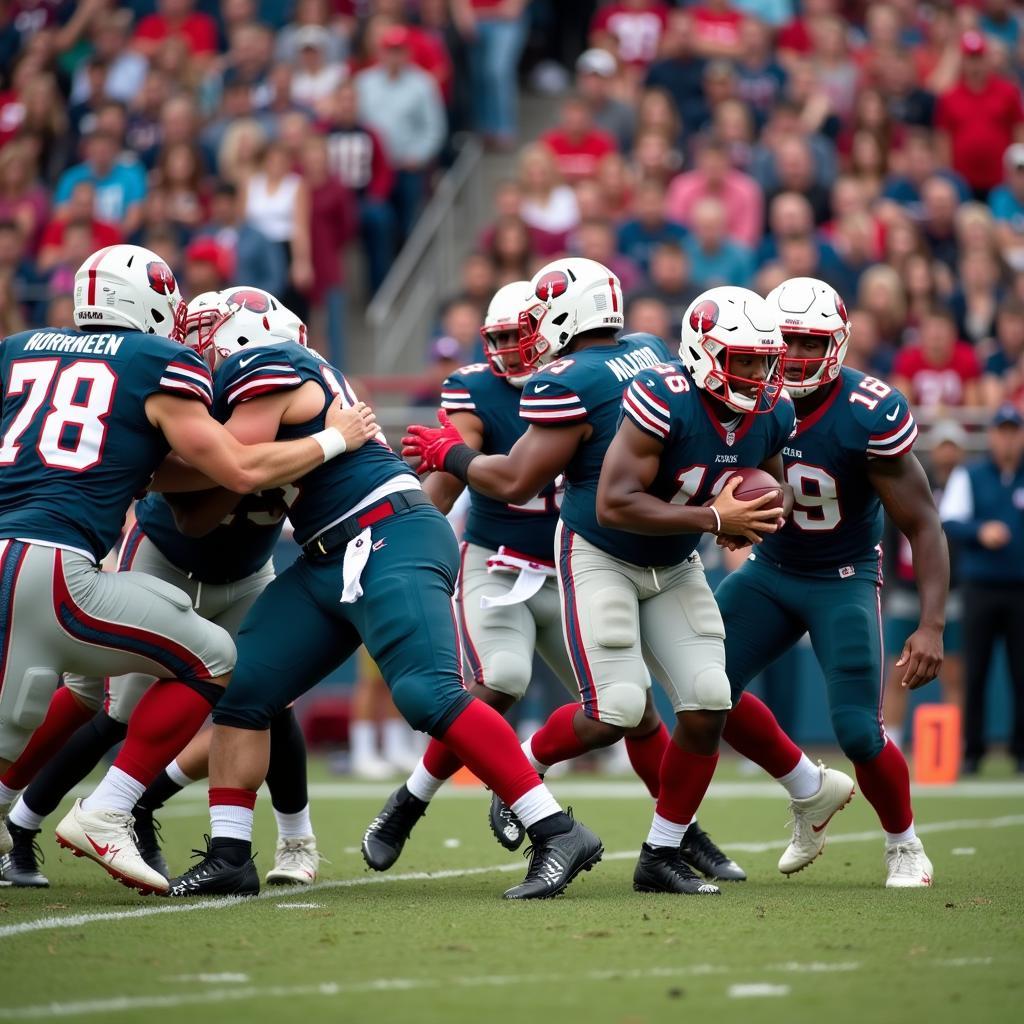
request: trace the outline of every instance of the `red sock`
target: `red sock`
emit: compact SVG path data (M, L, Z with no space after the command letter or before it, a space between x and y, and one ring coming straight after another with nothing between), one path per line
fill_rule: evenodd
M451 725L442 738L444 744L451 749L466 766L510 807L522 796L540 784L540 779L527 760L509 723L495 710L478 699L474 699Z
M441 780L449 779L462 766L462 762L444 743L432 738L429 743L423 756L423 763L426 770L435 778Z
M590 748L581 741L574 728L575 715L582 709L578 703L559 707L551 714L545 724L531 738L531 747L534 757L542 764L548 766L573 758L587 752Z
M862 793L875 810L883 829L890 833L903 833L913 823L913 813L911 804L909 772L904 756L894 743L887 741L882 750L873 760L854 763L858 784Z
M774 778L781 778L793 770L801 760L802 752L781 728L771 710L758 698L748 693L744 693L728 715L722 736L737 752L760 766Z
M695 815L711 781L719 758L718 754L707 756L684 751L675 741L669 741L661 766L659 795L657 799L656 814L676 824L688 824Z
M62 686L55 691L43 721L33 734L26 748L0 779L4 785L13 790L22 790L30 784L38 772L64 744L78 728L93 717L94 711L82 705L68 689Z
M188 744L205 720L211 709L211 701L179 680L159 680L148 689L132 713L125 742L113 765L148 786L165 766Z
M660 723L656 730L643 737L635 738L627 736L625 740L626 751L633 769L647 787L652 797L658 798L661 766L670 740L670 735L664 723Z

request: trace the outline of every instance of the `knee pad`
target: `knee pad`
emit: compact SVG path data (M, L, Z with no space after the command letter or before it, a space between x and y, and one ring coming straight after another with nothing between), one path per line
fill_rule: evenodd
M9 723L18 729L31 733L43 722L60 678L55 670L48 668L31 668L26 671L21 684L15 691L14 698L8 705L7 716Z
M606 648L629 648L639 643L639 619L636 601L627 593L619 589L605 588L595 592L590 599L588 608L579 610L589 616L592 634L595 642Z
M700 710L728 710L732 707L731 686L723 666L716 665L708 665L701 669L693 679L694 698Z
M876 710L852 706L841 706L833 709L831 713L831 719L836 738L846 757L853 762L864 762L872 759L880 753L884 745L884 741Z
M598 717L601 722L626 729L636 728L643 718L647 703L647 690L632 683L619 683L601 687L598 696Z
M483 684L491 689L519 700L525 693L531 680L533 667L531 662L515 652L504 650L495 652L485 659L483 666Z

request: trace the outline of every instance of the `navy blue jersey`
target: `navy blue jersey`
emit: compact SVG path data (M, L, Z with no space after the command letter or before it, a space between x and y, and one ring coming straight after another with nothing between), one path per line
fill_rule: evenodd
M212 384L206 364L191 350L166 338L134 331L85 331L50 328L11 336L0 347L0 384L2 388L2 419L0 423L0 536L42 541L90 553L98 562L112 547L121 532L128 507L169 451L167 441L145 416L145 401L156 392L212 404Z
M591 436L581 443L565 472L566 487L561 516L566 525L596 546L616 557L640 565L663 565L671 562L653 550L656 545L665 551L660 539L653 545L649 538L599 526L596 516L596 493L604 455L616 432L624 390L637 373L668 361L670 357L663 341L650 334L629 334L611 344L584 348L539 370L525 385L520 405L520 416L529 423L544 427L559 427L587 422L592 429Z
M471 489L469 513L464 534L465 540L493 551L503 545L536 560L553 561L554 534L559 514L560 489L552 482L539 495L523 505L514 505L489 497ZM470 412L479 418L483 426L483 453L488 454L507 454L527 429L527 424L519 415L521 391L505 380L494 375L486 362L461 367L445 381L442 390L442 407L451 413Z
M846 367L823 404L797 424L796 433L783 450L787 479L796 493L792 519L782 531L765 539L754 555L792 573L830 577L869 576L880 578L880 544L884 518L880 500L867 475L869 458L895 458L910 452L919 432L905 396L880 380Z
M343 374L314 352L292 341L271 346L243 348L220 365L215 376L217 396L214 414L226 421L235 405L255 398L299 387L307 381L314 381L323 391L324 400L321 412L306 423L280 426L276 439L287 440L309 436L325 428L325 412L337 394L345 404L355 404L356 398ZM343 517L373 491L395 476L405 474L416 480L415 474L387 445L381 434L355 451L339 456L316 468L295 483L297 492L288 514L295 530L295 539L301 545Z
M794 431L795 415L792 403L785 395L769 413L743 415L725 427L717 414L725 405L697 388L685 367L677 361L636 375L623 396L623 413L634 425L662 443L663 449L657 475L648 492L664 500L681 504L700 505L717 495L730 475L739 467L757 467L781 450ZM641 538L651 559L637 564L678 564L697 548L700 533Z

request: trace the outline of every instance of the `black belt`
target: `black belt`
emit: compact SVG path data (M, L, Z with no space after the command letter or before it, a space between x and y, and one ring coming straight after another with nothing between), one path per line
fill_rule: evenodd
M365 529L392 516L422 505L432 505L431 500L420 490L397 491L386 496L358 513L343 520L322 532L303 546L303 551L307 558L313 559L322 558L345 546Z

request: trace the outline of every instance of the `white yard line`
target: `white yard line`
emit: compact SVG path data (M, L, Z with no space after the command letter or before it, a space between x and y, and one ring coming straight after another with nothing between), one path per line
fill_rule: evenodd
M856 972L864 967L860 962L812 963L787 962L754 968L747 964L739 968L720 964L700 964L621 970L597 970L588 972L461 976L438 978L379 978L358 982L325 982L287 986L254 986L211 989L194 992L136 996L122 995L109 998L0 1008L0 1020L44 1019L104 1014L141 1010L175 1009L187 1006L212 1005L261 999L292 999L311 996L330 998L349 995L447 988L514 987L553 984L634 980L660 980L724 975L741 971L753 971L759 974L811 974ZM789 986L761 982L729 986L726 993L733 998L787 995ZM921 966L954 967L988 966L992 958L976 958L962 961L925 961Z
M167 914L192 913L238 908L250 902L248 898L224 897L192 902L166 902L158 897L150 897L150 905L131 910L50 916L0 927L0 939L43 931L76 928L98 922L127 920ZM314 892L408 881L427 881L467 877L495 873L523 871L523 860L518 860L501 864L427 872L365 874L359 877L327 881L296 889L293 894L283 893L273 888L264 890L256 899L284 900L306 897ZM926 834L950 831L996 829L1024 826L1024 815L1010 815L988 819L965 819L925 823L916 827L919 833ZM761 842L727 842L722 845L730 851L758 853L784 848L789 840L780 838ZM853 833L829 834L829 844L876 841L882 837L878 829ZM637 849L605 853L604 861L628 860L637 857Z

